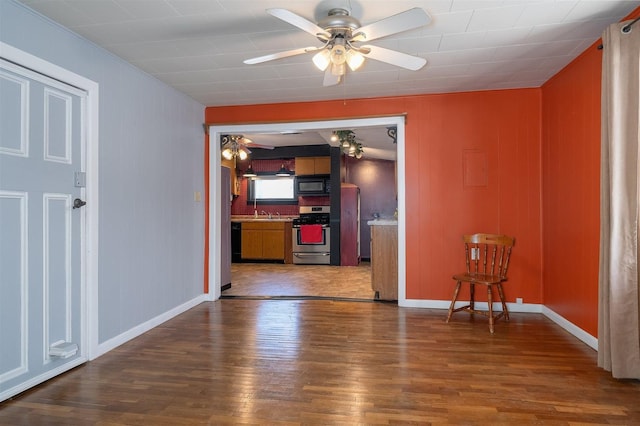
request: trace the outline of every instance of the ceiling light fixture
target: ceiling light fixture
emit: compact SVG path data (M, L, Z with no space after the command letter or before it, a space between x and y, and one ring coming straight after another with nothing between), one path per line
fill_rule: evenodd
M287 177L291 175L291 173L289 169L285 167L284 162L281 166L281 167L277 173L276 172L276 176L283 177Z
M243 177L256 177L257 175L252 168L252 164L250 163L248 168L247 168L243 174Z
M348 67L354 72L362 66L366 58L372 59L413 71L421 69L427 62L424 58L389 49L367 44L373 40L422 27L430 22L431 18L423 9L416 7L363 26L356 18L351 15L349 10L341 7L329 9L326 15L315 23L287 9L275 8L267 9L267 13L300 29L317 38L323 45L318 47L312 46L283 51L244 60L244 64L257 64L298 55L314 52L313 61L316 67L325 73L323 86L337 85L343 81Z
M368 49L358 49L345 40L345 34L337 33L327 43L325 47L312 57L312 61L320 71L324 71L328 68L332 75L337 76L343 76L346 72L346 63L352 71L356 71L364 63L365 57L359 52L368 53Z
M241 160L246 160L250 151L239 141L242 139L247 139L240 135L221 135L221 154L224 159L231 160L237 158Z
M331 140L334 142L339 142L339 146L341 150L344 154L354 158L358 159L362 158L364 150L362 144L356 141L356 137L355 133L351 130L337 130L332 133Z

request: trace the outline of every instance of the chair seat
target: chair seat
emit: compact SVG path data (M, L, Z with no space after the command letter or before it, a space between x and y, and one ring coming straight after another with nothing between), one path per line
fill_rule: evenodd
M478 273L472 272L468 273L464 271L463 273L455 274L452 278L457 281L469 282L471 283L488 285L495 284L505 281L505 279L497 275Z

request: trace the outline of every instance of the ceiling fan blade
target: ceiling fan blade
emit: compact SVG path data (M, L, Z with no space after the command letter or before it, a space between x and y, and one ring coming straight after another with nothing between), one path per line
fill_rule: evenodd
M361 27L354 31L354 36L350 41L369 41L402 32L410 30L426 25L431 21L431 17L421 8L414 8Z
M260 143L256 143L251 139L244 136L238 141L246 148L257 148L271 150L275 148L273 146L258 144Z
M361 52L365 57L414 71L418 70L428 63L425 58L410 55L400 52L376 46L368 45L366 46L362 46L363 52ZM365 48L369 50L367 53L364 52Z
M257 148L262 149L273 150L274 148L274 146L264 145L255 143L251 143L251 145L248 145L252 148Z
M331 71L331 67L328 67L326 70L324 75L323 86L328 87L326 86L331 86L339 84L341 80L341 76L334 75Z
M330 38L330 34L325 31L325 30L314 23L286 9L276 8L266 9L269 14L282 20L314 36L322 35L326 39Z
M321 48L313 47L307 47L303 48L300 48L267 55L262 56L248 59L242 61L246 64L256 64L278 59L289 57L306 53L315 51Z

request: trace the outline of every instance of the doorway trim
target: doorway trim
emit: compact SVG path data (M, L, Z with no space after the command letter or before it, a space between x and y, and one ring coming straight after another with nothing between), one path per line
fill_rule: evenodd
M82 294L81 298L82 322L81 331L83 343L80 348L79 364L95 358L100 355L98 351L98 259L98 220L99 204L98 200L99 130L99 83L0 41L0 47L1 57L20 66L73 86L86 92L85 105L82 112L85 129L82 157L82 170L86 172L85 198L87 202L81 224L84 234L81 244L82 259L81 264Z
M219 140L221 134L278 132L292 129L301 130L333 130L337 128L352 128L374 126L397 126L397 152L398 236L398 305L403 306L406 301L406 249L405 226L406 185L405 180L405 115L379 117L309 121L254 124L209 125L209 233L207 237L209 242L209 254L208 263L209 273L208 300L218 300L221 294L220 284L221 280L220 259L222 247L218 231L221 226L221 206L217 199L221 189L221 157L220 144L214 142Z

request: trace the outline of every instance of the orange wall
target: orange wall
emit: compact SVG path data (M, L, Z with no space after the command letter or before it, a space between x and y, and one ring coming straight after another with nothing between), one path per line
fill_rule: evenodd
M600 120L601 53L594 45L568 66L545 84L542 89L543 101L543 202L544 302L547 307L591 334L597 336L599 233Z
M546 83L542 86L543 168L543 261L544 305L592 335L597 337L598 309L599 231L600 211L599 180L600 176L601 86L602 51L597 49L598 41ZM640 16L639 7L622 21Z
M205 113L206 123L239 123L353 118L407 113L406 150L407 228L407 299L450 300L453 287L451 274L462 268L461 234L475 232L505 233L516 237L516 245L512 259L509 284L506 290L508 302L520 296L527 303L542 303L541 190L541 93L539 89L495 91L322 102L220 107L208 107ZM465 158L469 160L467 178L479 186L464 185L464 170Z

